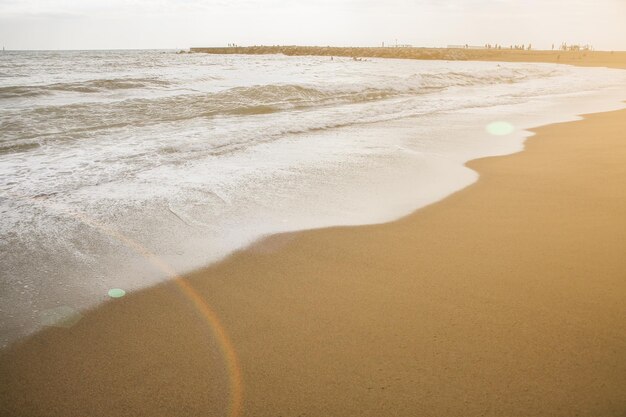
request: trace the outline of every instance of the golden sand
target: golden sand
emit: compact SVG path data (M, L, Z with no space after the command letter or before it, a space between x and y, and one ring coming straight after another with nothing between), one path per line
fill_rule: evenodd
M468 164L482 175L476 184L400 220L382 225L333 228L273 236L212 266L175 282L128 295L89 312L71 329L50 328L4 351L0 357L0 416L222 416L238 414L249 416L623 416L626 412L626 116L625 110L587 116L585 120L539 128L520 154L476 160ZM222 325L218 327L210 314L216 314Z

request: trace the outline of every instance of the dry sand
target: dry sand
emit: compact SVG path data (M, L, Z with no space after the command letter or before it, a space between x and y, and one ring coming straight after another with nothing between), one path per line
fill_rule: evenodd
M468 164L482 175L476 184L400 220L382 225L323 229L270 237L218 264L171 283L129 295L89 312L71 329L50 328L4 351L0 357L0 416L223 416L240 412L246 416L626 416L626 110L592 115L584 120L539 128L523 153L474 161ZM222 343L225 329L237 356ZM224 327L215 328L214 312ZM243 408L231 400L242 397Z

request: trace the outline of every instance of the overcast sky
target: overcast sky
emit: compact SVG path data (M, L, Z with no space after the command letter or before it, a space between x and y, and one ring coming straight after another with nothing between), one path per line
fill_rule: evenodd
M445 46L449 44L531 44L540 48L550 48L552 43L591 43L598 49L613 50L626 50L626 0L329 0L4 0L0 0L0 44L9 49L187 48L193 46L217 46L235 43L242 45L273 44L372 46L395 42L417 46Z

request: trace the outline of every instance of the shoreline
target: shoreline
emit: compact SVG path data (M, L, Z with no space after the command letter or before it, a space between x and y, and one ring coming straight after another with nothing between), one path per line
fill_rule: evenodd
M365 62L344 61L339 66L348 72L365 76L352 98L362 99L360 91L387 91L393 94L427 85L485 84L476 88L454 87L430 94L410 94L404 99L366 101L354 107L340 105L333 114L318 118L315 113L328 111L315 105L302 123L286 113L240 119L242 126L232 125L228 118L216 118L215 143L231 140L218 131L242 132L252 142L266 142L261 135L244 133L254 125L270 131L295 131L261 145L215 157L207 156L211 163L169 164L191 150L184 138L193 132L175 123L156 136L179 144L175 153L155 154L164 164L143 172L139 178L107 183L78 192L52 194L57 187L35 170L15 187L27 193L32 189L37 196L44 190L35 184L40 181L53 203L69 204L90 217L99 218L113 228L144 245L182 274L207 266L258 239L276 233L333 226L381 223L398 219L469 184L478 175L463 164L475 158L520 150L526 128L576 119L576 115L622 108L621 86L626 72L620 70L580 69L566 66L475 62L380 60ZM131 292L157 284L168 277L147 266L145 259L117 240L109 240L106 233L59 218L51 222L26 207L17 210L15 218L23 217L43 226L33 228L26 222L13 226L25 236L5 245L7 276L26 278L7 292L0 348L37 331L60 304L82 312L109 300L107 290L119 287ZM278 56L252 57L223 55L217 61L241 61L242 68L259 65L281 68L301 59ZM516 129L505 137L486 133L485 126L497 120L505 121ZM340 63L321 58L303 58L328 77ZM46 161L56 154L75 170L80 157L53 147ZM210 56L159 56L192 64L215 60ZM124 146L105 146L95 154L133 154L132 145L127 153ZM244 162L246 168L226 177L220 174ZM67 228L74 231L57 241L48 237ZM56 267L46 274L40 269L50 264L49 254L54 254ZM205 191L218 191L207 196L193 185L197 177ZM337 91L354 90L339 78ZM135 215L132 206L143 200L143 210ZM134 170L140 162L133 157L126 168ZM81 252L90 257L102 254L92 263L81 257ZM39 239L41 250L25 243ZM172 113L186 112L185 107L173 106ZM325 95L326 87L320 85L312 90ZM423 75L403 79L414 70ZM29 168L17 160L15 170ZM296 85L307 85L306 80L293 79ZM30 265L22 265L20 259L31 258ZM24 252L14 249L24 241ZM109 172L105 163L98 172ZM126 190L134 189L133 195L124 196ZM516 91L523 97L517 104ZM125 144L125 133L118 137ZM151 148L150 141L139 141ZM147 133L139 127L140 137ZM61 175L59 185L67 180Z
M220 317L240 359L244 383L244 415L308 412L325 415L379 415L384 412L413 416L417 408L425 415L461 415L486 413L490 415L568 415L583 408L582 415L620 415L626 408L616 389L601 392L609 402L590 409L599 398L583 391L608 379L624 386L625 364L619 358L626 348L620 338L624 309L617 304L623 284L614 276L626 267L619 255L626 239L604 223L618 221L626 196L618 189L626 154L591 146L584 133L601 132L602 138L619 135L626 110L586 115L583 120L549 125L530 130L537 134L526 139L524 152L473 160L465 165L481 174L476 183L394 222L374 225L335 227L274 235L184 278ZM231 365L223 364L224 347L215 342L218 331L206 325L173 282L134 293L85 313L84 318L70 329L47 329L1 352L0 369L15 377L16 386L2 388L3 404L19 398L25 407L30 396L19 397L31 389L39 396L33 404L60 411L59 415L99 415L94 406L115 395L126 402L101 411L102 415L123 415L124 406L154 416L175 404L171 411L212 411L223 414ZM549 152L537 138L566 145L565 135L577 136L576 149L564 149L578 163L591 163L584 154L589 146L608 162L613 172L600 163L589 179L579 172L573 181L558 171L565 156ZM536 265L522 262L538 249L514 240L527 233L525 220L537 222L537 239L568 259L603 259L606 263L589 263L580 275L572 264L554 265L560 261L544 254ZM476 289L450 271L449 258L428 256L434 253L445 254L452 246L468 265L458 271L489 269L512 274L501 280L474 274ZM576 205L583 205L583 225L570 224L560 216L550 217L569 238L549 234L543 210L566 212ZM56 374L66 381L88 378L90 382L78 389L69 413L61 402L69 400L61 384L45 387ZM542 282L535 274L525 282L518 269L529 268L539 274L545 268L574 276L573 288L564 276L555 276L558 282ZM497 192L489 198L472 197L477 188L506 190L514 180L519 199L508 201ZM584 181L586 191L611 191L592 203L578 199L576 181ZM530 159L530 179L521 180L511 159ZM588 283L593 266L607 273L604 290ZM492 214L492 229L483 230L472 223L476 215ZM568 187L541 186L546 172L559 177ZM141 396L166 390L165 397L151 403ZM146 385L138 395L129 381L138 377ZM496 246L488 241L489 232L505 240ZM602 233L614 236L614 247L604 241ZM576 312L569 296L580 302L582 312ZM497 353L494 364L488 362L485 352ZM414 272L421 280L411 281L405 273ZM587 236L571 234L575 225ZM429 232L417 238L406 231ZM549 369L560 371L542 381ZM464 237L468 246L459 246L458 235ZM599 188L596 180L599 174L606 177ZM523 372L508 372L521 363ZM493 212L493 200L504 210ZM98 386L113 381L114 389ZM517 210L522 219L506 215ZM198 358L207 366L194 368ZM521 203L539 213L517 207ZM510 398L512 388L521 398ZM591 351L605 356L584 356ZM418 396L429 391L431 399ZM175 335L182 346L169 339ZM611 180L619 182L612 191ZM427 252L415 251L415 244Z
M626 189L606 180L623 178L626 144L609 150L584 139L601 127L604 139L617 135L610 144L617 145L626 110L590 115L583 120L538 128L522 153L476 160L468 164L482 174L479 182L401 220L381 225L331 228L273 236L185 279L217 314L232 340L243 374L245 415L270 415L276 411L342 415L378 415L386 410L397 415L413 415L416 409L426 415L572 415L620 415L626 407L620 389L626 381L623 296L624 249L626 224L619 209L626 201ZM173 282L132 294L86 313L83 319L70 329L50 328L2 353L0 367L13 383L1 389L7 415L30 415L57 409L60 415L123 415L128 406L139 415L159 415L170 410L191 410L184 416L207 410L220 415L227 406L229 372L213 329ZM570 146L556 161L546 141L554 148ZM120 402L98 414L97 409L111 397ZM486 229L475 213L492 216ZM521 160L527 174L521 178L515 160ZM588 158L590 148L605 160ZM542 280L543 270L551 271L550 280ZM593 198L581 202L578 192ZM572 164L579 175L571 180ZM563 136L578 136L576 143ZM550 230L567 234L566 239ZM546 182L546 174L557 178Z

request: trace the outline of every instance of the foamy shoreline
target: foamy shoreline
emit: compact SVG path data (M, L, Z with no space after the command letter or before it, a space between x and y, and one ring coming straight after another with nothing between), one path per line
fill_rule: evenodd
M379 415L414 416L417 410L445 416L489 415L620 416L623 411L624 358L623 247L626 225L622 216L626 187L614 180L624 178L623 111L586 115L585 120L541 127L524 152L503 157L482 159L468 164L483 174L475 185L399 221L375 226L340 227L274 236L213 266L168 283L134 293L93 310L70 329L49 328L3 352L0 363L6 389L0 390L5 415L124 415L153 416L170 409L195 415L208 413L250 416L317 411L320 415ZM81 380L69 393L66 384ZM599 134L603 141L589 140Z
M241 250L268 235L334 226L384 223L403 217L422 207L441 200L476 181L477 174L465 166L465 162L478 158L507 154L521 150L528 128L576 119L578 114L622 108L622 96L617 92L609 97L602 94L596 96L549 98L529 106L456 109L438 114L310 133L280 149L288 159L280 160L271 144L258 146L264 153L253 153L239 161L249 164L258 161L271 161L284 171L300 163L289 156L310 157L315 149L325 149L335 156L324 169L312 170L307 174L311 185L330 180L332 187L322 188L312 187L308 193L301 193L299 188L275 188L279 204L253 206L256 218L236 212L232 220L207 238L205 225L212 223L197 216L203 207L195 209L192 204L165 205L149 212L144 204L127 213L122 223L112 225L91 217L82 236L105 254L98 266L87 262L78 269L75 279L67 279L67 265L59 255L56 260L34 263L48 270L47 274L61 273L58 280L50 279L52 286L38 287L27 281L23 291L35 290L44 295L30 304L22 302L18 307L33 311L20 313L36 325L26 332L20 320L8 320L13 328L7 340L14 340L14 336L27 334L38 327L46 311L61 306L68 306L76 312L108 300L107 291L111 288L122 288L130 293L170 278L168 272L154 266L150 260L153 255L177 273L187 273L220 260L236 251ZM499 120L506 120L515 130L511 135L493 136L485 132L486 125ZM275 179L270 176L267 182L248 189L248 194L262 196ZM231 201L228 194L215 194L225 207L242 204L247 201ZM102 187L101 194L110 195L125 189L114 182L110 187ZM165 169L160 178L185 178L176 172ZM354 146L337 149L337 136ZM211 172L199 170L191 178L201 178ZM144 248L138 252L125 239L135 242ZM438 148L429 143L414 142L416 137L436 143ZM308 142L315 145L305 153L301 147ZM127 184L129 198L138 191ZM377 149L382 137L385 141L387 149ZM77 194L78 201L90 197L84 192ZM352 162L343 155L358 156ZM297 182L302 182L304 177L298 172ZM8 314L20 316L19 310ZM115 233L125 236L121 241ZM104 228L92 227L102 223ZM112 236L107 230L116 231Z

